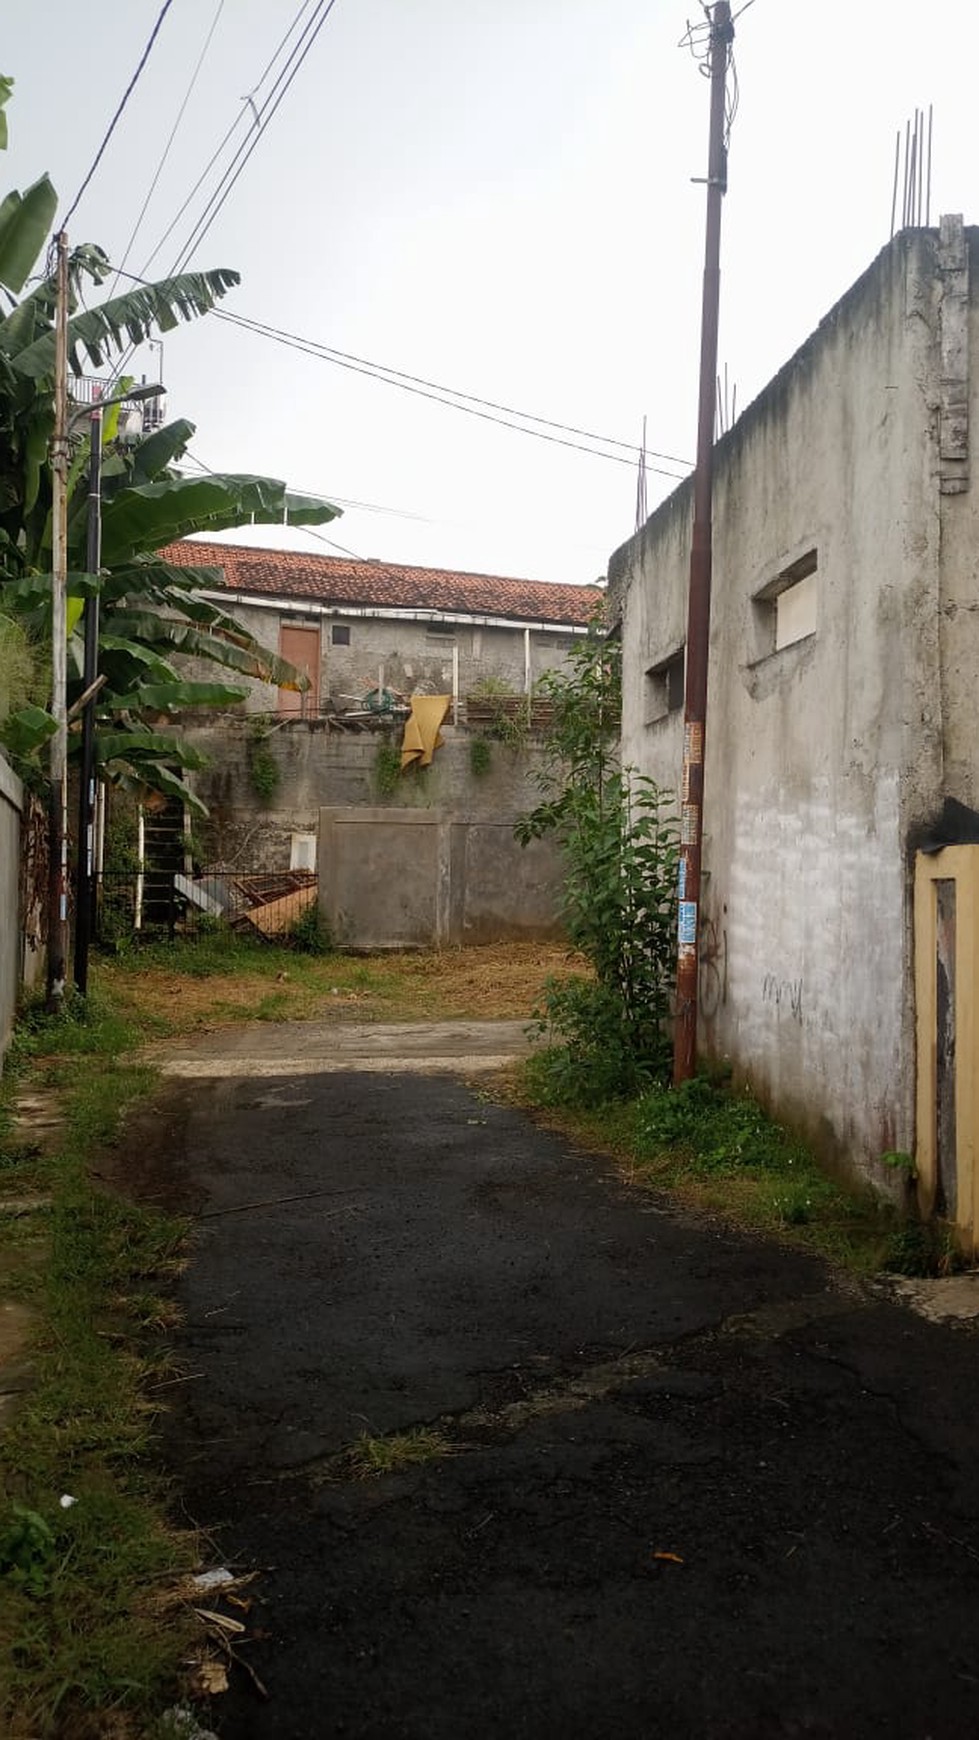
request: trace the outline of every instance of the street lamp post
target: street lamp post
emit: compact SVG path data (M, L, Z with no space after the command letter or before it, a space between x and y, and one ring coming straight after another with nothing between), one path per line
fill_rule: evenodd
M98 680L99 598L97 590L86 598L84 616L84 656L81 765L79 783L78 839L74 971L75 988L83 995L87 994L88 963L94 916L94 828L96 785L95 752L95 715ZM133 388L123 395L93 403L90 412L90 447L86 566L89 575L98 577L101 560L101 478L103 411L110 407L160 396L164 390L162 383Z

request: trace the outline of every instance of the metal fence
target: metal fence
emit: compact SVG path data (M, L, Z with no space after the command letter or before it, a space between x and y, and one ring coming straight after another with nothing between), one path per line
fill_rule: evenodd
M300 870L284 872L243 872L218 867L193 875L147 867L141 869L103 872L97 880L94 934L101 947L111 949L135 941L175 940L179 936L194 936L224 928L276 941L287 940L315 916L319 882L315 872Z

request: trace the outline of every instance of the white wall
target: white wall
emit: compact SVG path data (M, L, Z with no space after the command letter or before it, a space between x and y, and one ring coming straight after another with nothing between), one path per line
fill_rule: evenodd
M909 837L940 810L944 793L940 589L942 513L939 454L942 280L935 234L920 231L896 238L719 445L716 464L713 596L707 741L700 1042L733 1064L781 1114L801 1125L824 1150L869 1170L887 1148L913 1148L914 1072ZM685 485L612 560L609 591L623 613L625 759L676 791L681 778L682 710L649 724L646 670L674 653L684 640L692 499ZM795 564L804 572L816 551L814 632L776 651L774 593ZM979 663L970 658L972 695L979 680Z

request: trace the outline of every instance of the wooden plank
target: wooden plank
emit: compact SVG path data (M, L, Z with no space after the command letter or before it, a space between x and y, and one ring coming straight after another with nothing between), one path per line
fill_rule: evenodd
M316 884L309 884L244 912L239 916L265 936L281 935L289 931L302 916L316 904L318 893Z

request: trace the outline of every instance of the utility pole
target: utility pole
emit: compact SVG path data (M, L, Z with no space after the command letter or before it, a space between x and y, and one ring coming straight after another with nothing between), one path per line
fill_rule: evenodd
M727 185L726 110L727 74L734 29L729 0L717 0L710 13L709 71L711 87L705 261L703 292L697 454L694 478L694 515L691 550L686 651L684 730L679 880L678 951L674 1044L674 1085L692 1077L696 1062L702 838L712 554L713 451L715 421L720 275L721 209Z
M95 754L95 718L99 636L99 596L96 590L86 598L84 625L84 689L89 696L82 711L82 756L79 785L74 973L76 987L80 994L87 995L89 953L93 916L94 823L96 787ZM103 409L97 402L91 409L86 565L89 576L98 576L101 562L101 476Z
M68 237L63 229L56 238L56 269L54 430L51 449L52 481L52 687L51 711L56 723L50 749L47 1002L50 1012L57 1012L63 1006L68 952L67 898L68 880L67 750L67 510L68 450L67 339L68 311Z

